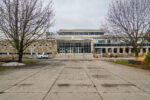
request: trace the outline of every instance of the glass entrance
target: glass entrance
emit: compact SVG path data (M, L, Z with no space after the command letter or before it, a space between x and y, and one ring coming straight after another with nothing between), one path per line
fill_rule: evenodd
M57 41L57 51L60 53L91 53L91 42L89 41L90 42L84 41Z

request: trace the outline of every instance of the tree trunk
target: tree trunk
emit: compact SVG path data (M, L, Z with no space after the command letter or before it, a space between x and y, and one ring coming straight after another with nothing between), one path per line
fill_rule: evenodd
M22 63L23 52L19 52L19 56L18 61L20 63Z
M139 52L137 47L134 48L135 57L139 57Z
M20 47L19 53L18 51L19 57L18 62L22 63L23 54L23 50L22 41Z

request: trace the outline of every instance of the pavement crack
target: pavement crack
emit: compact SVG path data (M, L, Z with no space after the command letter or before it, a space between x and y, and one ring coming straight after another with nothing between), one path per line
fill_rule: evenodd
M54 86L56 82L62 73L65 68L66 67L62 68L57 77L49 89L45 95L42 100L46 100L45 99L50 92Z
M45 69L42 69L28 76L22 80L18 82L13 85L11 85L13 86L1 91L2 92L4 92L16 86L18 85L16 84L19 84L24 81L31 77L44 70Z
M96 90L100 98L103 100L103 98L101 94L98 90L95 83L94 82L90 76L87 70L87 69L86 65L84 69L85 70L85 74L86 73L88 77L91 81L94 86L94 87Z
M133 86L140 90L148 94L148 92L143 89L139 87L133 83L129 81L118 75L106 69L104 70L109 71L107 72L111 73L121 79L127 82L129 83L127 84L130 84L135 85Z

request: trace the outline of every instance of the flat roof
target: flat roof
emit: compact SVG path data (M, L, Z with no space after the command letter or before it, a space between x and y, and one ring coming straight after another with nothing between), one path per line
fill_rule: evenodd
M61 29L57 32L59 33L66 32L103 32L104 34L104 31L99 29Z

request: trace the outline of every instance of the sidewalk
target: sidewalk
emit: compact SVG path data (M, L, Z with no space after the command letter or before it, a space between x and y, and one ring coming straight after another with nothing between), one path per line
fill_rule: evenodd
M150 71L143 70L121 65L116 64L108 62L93 60L95 61L46 61L44 62L49 64L47 65L42 65L35 67L20 69L11 70L3 72L0 73L0 100L150 100Z

